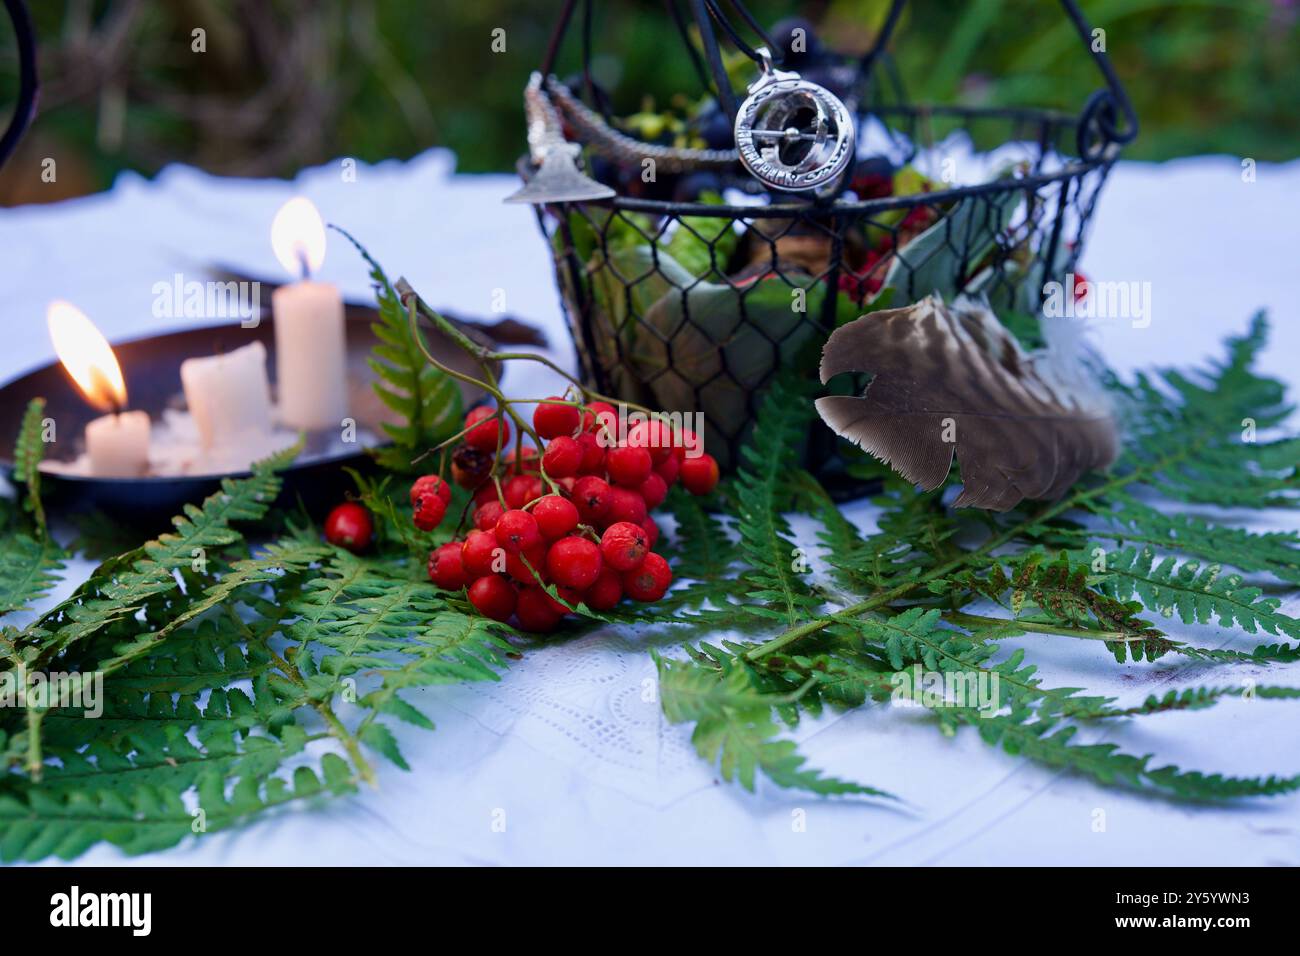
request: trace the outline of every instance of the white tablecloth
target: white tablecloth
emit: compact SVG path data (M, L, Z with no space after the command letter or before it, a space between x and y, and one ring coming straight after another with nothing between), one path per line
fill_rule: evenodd
M163 864L388 863L522 863L1241 864L1300 863L1300 795L1213 808L1115 792L1007 756L981 743L969 729L947 740L917 711L879 707L805 723L795 734L816 767L893 791L906 800L898 807L816 798L763 785L756 796L724 783L690 749L688 728L669 726L642 690L655 669L637 638L594 634L579 641L530 653L499 684L432 689L410 695L438 724L436 733L397 727L411 773L381 763L378 788L315 810L282 813L233 832L212 834L138 861ZM0 380L50 360L44 306L55 296L77 303L114 340L162 330L151 311L154 283L219 262L264 275L279 274L268 241L269 221L281 201L299 191L366 244L392 276L404 273L432 304L487 315L502 289L507 310L545 325L563 362L571 360L546 250L528 209L499 203L516 185L509 176L454 176L449 155L432 151L412 160L360 167L355 182L345 182L336 163L303 173L295 183L223 179L171 166L151 181L124 174L109 193L50 206L0 210L0 291L5 331ZM1145 330L1114 321L1097 330L1102 351L1121 370L1159 363L1189 363L1218 352L1219 341L1261 306L1270 310L1275 334L1264 366L1299 385L1300 311L1293 289L1300 202L1300 163L1259 167L1256 182L1243 183L1236 157L1207 157L1157 165L1124 163L1116 169L1101 200L1083 266L1090 278L1152 282L1154 322ZM1208 712L1168 714L1090 732L1184 767L1244 774L1300 771L1294 705L1232 700ZM1170 686L1251 678L1295 684L1296 668L1214 670L1170 660L1122 667L1090 643L1038 638L1007 643L1028 647L1051 685L1083 686L1133 702ZM362 261L334 235L323 275L358 297L369 289ZM546 385L515 372L505 382L514 393L536 393ZM81 859L105 865L129 860L114 849L99 846ZM88 566L79 563L52 600L65 596ZM1219 647L1228 636L1202 628L1197 643ZM851 516L869 523L869 508L855 505ZM1274 527L1294 527L1294 515L1275 517ZM1230 645L1251 648L1259 641L1245 636Z

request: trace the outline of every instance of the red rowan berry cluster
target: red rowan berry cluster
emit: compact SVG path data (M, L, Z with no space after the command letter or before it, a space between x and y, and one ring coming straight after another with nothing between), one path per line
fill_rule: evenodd
M691 494L706 494L716 486L720 471L712 456L700 453L698 436L687 430L675 430L661 420L648 418L623 429L616 408L604 402L581 404L553 396L537 405L532 425L544 448L523 447L494 459L510 438L510 425L499 411L483 406L468 413L462 446L452 455L452 480L474 492L473 526L466 536L438 547L429 555L428 574L435 585L452 591L466 588L469 602L484 615L504 622L513 616L522 630L551 631L580 602L595 610L610 610L625 597L644 602L660 600L673 579L667 560L653 551L660 533L651 513L678 480ZM452 488L438 474L418 478L410 490L416 527L429 531L445 519ZM542 585L555 585L558 601Z

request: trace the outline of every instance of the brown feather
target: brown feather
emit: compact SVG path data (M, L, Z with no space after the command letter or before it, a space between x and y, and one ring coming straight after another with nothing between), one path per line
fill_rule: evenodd
M862 396L824 396L815 403L822 418L832 428L928 491L945 481L956 454L964 486L954 505L1005 511L1025 498L1058 499L1086 470L1107 468L1117 455L1118 439L1114 418L1099 390L1083 385L1084 377L1064 364L1068 357L1045 350L1026 354L986 307L962 299L949 307L934 295L907 307L870 313L835 330L824 347L820 371L822 383L841 373L871 373L874 377ZM948 418L956 440L944 441Z

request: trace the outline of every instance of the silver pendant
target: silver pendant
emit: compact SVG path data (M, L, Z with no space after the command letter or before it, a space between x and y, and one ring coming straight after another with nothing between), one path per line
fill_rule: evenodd
M734 132L740 161L753 176L769 187L787 191L811 191L834 183L849 165L854 155L855 134L852 117L840 99L822 86L802 79L798 73L774 70L768 48L760 47L757 51L762 59L760 76L748 89L748 94L737 111Z

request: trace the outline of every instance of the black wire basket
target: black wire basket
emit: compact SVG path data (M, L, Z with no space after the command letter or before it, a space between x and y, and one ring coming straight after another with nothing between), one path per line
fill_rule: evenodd
M600 392L660 410L703 414L706 448L726 467L734 465L768 383L785 368L813 374L824 339L837 325L880 307L905 305L931 293L983 295L1000 317L1037 315L1048 283L1072 274L1100 188L1122 147L1136 135L1136 116L1106 56L1091 47L1091 29L1072 0L1061 2L1108 85L1091 96L1078 115L1035 109L909 105L886 48L904 2L895 0L870 52L859 58L823 56L802 69L841 94L857 117L859 145L855 164L832 194L809 199L765 190L739 166L707 173L675 172L645 184L637 156L598 154L587 142L590 173L618 192L607 200L545 203L536 210L553 254L558 282L584 377ZM689 0L702 52L673 0L666 2L725 119L735 116L735 100L711 23L716 19L737 45L744 45L712 0ZM590 77L591 0L585 0L582 74L571 81L592 114L610 119L604 98ZM819 423L809 437L805 460L824 476L834 469L834 436ZM578 0L566 1L541 73L548 75ZM739 2L732 7L766 38ZM534 172L526 159L519 168L526 181Z

